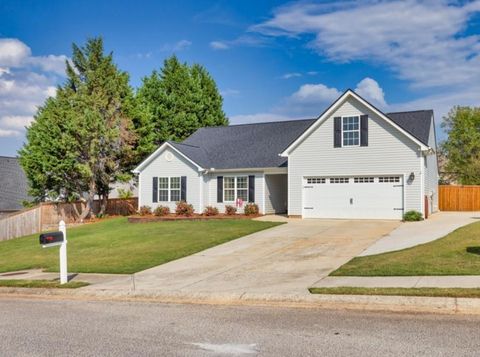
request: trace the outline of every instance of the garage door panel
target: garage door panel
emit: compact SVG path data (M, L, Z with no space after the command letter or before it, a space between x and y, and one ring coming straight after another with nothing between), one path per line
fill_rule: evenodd
M401 219L403 214L403 188L401 176L395 176L395 180L390 176L391 181L397 180L398 182L389 182L389 180L384 178L375 177L374 182L355 180L351 176L348 183L332 183L340 181L338 179L332 180L328 177L321 179L317 178L316 180L306 179L303 191L304 213L304 218L357 218L380 219ZM315 184L310 184L307 182L318 182Z

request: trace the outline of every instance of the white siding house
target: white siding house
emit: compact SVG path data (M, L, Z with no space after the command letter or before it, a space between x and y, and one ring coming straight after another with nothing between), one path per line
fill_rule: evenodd
M433 112L429 110L385 114L349 89L317 119L264 123L199 129L182 143L166 142L133 171L139 175L139 206L147 205L153 208L167 204L173 211L177 200L185 200L193 205L196 212L202 212L206 206L215 206L223 213L226 205L237 205L240 212L246 202L255 202L263 214L286 213L290 216L309 218L338 218L401 219L406 211L413 210L426 214L438 211L438 173Z

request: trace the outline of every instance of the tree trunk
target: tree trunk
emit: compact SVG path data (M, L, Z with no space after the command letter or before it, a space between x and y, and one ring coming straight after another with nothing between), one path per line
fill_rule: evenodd
M99 211L100 216L106 215L105 214L107 209L108 201L108 194L102 194L101 198L100 213Z
M90 215L93 209L93 206L96 189L95 191L95 182L92 180L89 185L89 190L85 209L82 213L80 217L80 222L82 222Z

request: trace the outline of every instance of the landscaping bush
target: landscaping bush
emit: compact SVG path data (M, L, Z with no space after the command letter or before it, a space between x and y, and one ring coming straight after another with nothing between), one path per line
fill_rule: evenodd
M254 215L258 214L259 210L258 205L254 203L247 203L245 206L244 210L244 214L247 215Z
M150 206L145 206L147 205L140 207L138 212L141 216L150 215L152 214L152 210Z
M157 216L165 216L170 214L170 209L169 207L160 205L154 211L154 215Z
M181 216L188 216L186 217L193 215L194 211L194 209L192 205L184 201L178 201L176 207L176 215Z
M227 205L225 207L225 214L228 215L235 215L237 211L237 208L235 206Z
M420 212L413 210L406 212L403 217L403 220L406 221L419 221L423 220L422 214Z
M206 216L214 216L219 214L219 212L217 208L216 207L208 206L204 209L203 215L204 214Z

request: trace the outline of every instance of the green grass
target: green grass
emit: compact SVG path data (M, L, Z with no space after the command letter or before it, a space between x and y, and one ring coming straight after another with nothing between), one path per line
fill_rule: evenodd
M309 289L312 294L325 294L348 295L372 295L395 296L416 296L439 297L453 297L476 298L480 298L480 288L373 288L351 287L331 287L327 288L311 288Z
M84 287L90 284L85 282L75 281L69 282L65 284L61 284L57 281L43 280L0 280L0 287L9 287L32 288L77 288Z
M432 242L399 251L363 257L356 257L329 275L336 276L406 276L429 275L480 275L480 221L458 229L444 237Z
M128 223L126 217L109 219L95 223L68 229L68 268L70 272L99 273L133 273L183 257L252 233L278 225L280 223L241 219L235 220L181 221L142 223L138 224ZM37 234L7 241L0 242L0 272L4 272L37 268L41 268L51 272L58 271L58 247L44 248L40 247Z

